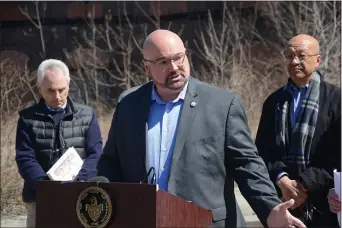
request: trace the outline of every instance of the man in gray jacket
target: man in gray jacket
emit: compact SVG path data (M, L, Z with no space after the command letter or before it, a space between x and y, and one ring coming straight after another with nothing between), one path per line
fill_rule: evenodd
M110 181L123 182L138 182L143 180L148 170L153 167L155 171L156 182L160 188L194 203L213 212L213 226L218 227L238 227L245 226L242 215L235 200L234 191L234 179L239 186L243 195L257 214L262 223L271 227L292 226L304 226L299 220L290 215L287 209L293 205L293 200L283 203L278 199L275 188L270 180L264 163L257 153L256 147L250 134L245 113L239 97L232 92L221 89L199 81L191 77L189 63L182 40L175 34L166 30L158 30L151 33L144 42L143 53L145 71L152 81L123 93L117 106L104 150L98 164L98 175L106 176Z

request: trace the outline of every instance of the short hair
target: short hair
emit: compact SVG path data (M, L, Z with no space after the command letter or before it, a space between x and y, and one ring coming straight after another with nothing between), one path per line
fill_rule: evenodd
M37 84L38 84L44 79L45 75L45 71L48 69L56 70L57 69L61 70L68 84L70 83L70 79L69 70L65 63L59 60L55 59L46 59L48 60L44 60L39 66L37 72Z

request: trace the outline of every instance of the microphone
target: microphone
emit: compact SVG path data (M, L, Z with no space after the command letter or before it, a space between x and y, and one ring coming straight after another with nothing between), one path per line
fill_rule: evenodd
M152 181L156 182L155 181L155 174L154 169L155 171L154 167L151 167L148 171L143 180L144 181L140 181L140 184L145 183L147 183L148 177L149 177L151 172L153 171Z
M155 171L152 176L151 183L152 184L156 184L156 176Z
M105 183L109 183L111 181L107 180L109 179L103 176L96 176L91 178L90 178L86 181L89 182Z

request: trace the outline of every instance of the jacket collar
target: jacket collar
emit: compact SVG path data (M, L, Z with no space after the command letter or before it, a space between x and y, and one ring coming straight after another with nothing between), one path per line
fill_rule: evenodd
M37 108L36 114L40 115L44 115L46 116L50 114L50 111L46 105L45 100L41 97L37 105L38 105L38 110ZM68 95L67 100L67 104L65 108L65 116L73 114L77 112L78 110L75 108L74 103L70 97Z

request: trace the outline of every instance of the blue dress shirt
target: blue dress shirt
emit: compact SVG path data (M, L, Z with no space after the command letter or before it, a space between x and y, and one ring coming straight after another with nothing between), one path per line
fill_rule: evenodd
M160 189L167 191L173 151L174 149L175 137L178 125L179 118L182 108L188 84L187 83L176 99L172 101L168 102L163 101L158 94L153 84L152 91L151 101L148 120L148 146L146 156L146 169L148 170L153 166L155 170L156 184L158 184ZM148 178L151 182L152 175Z
M301 109L301 105L305 97L306 93L308 89L308 83L306 86L302 87L296 87L292 84L290 87L290 92L292 95L292 100L290 108L291 122L292 129L294 128L296 121L296 120Z
M47 104L45 102L45 104L47 108L50 112L62 112L63 111L64 113L67 103L64 104L63 107L55 109L51 107Z

